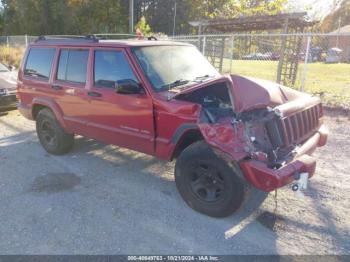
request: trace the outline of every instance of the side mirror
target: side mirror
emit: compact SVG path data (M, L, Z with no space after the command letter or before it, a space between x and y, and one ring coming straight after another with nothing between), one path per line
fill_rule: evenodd
M136 80L130 79L122 79L124 80L119 80L115 82L115 92L121 94L140 94L144 93L144 91L140 84L135 81Z

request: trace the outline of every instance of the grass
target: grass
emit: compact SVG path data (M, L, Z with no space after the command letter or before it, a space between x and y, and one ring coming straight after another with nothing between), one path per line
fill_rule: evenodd
M18 68L25 49L24 47L12 47L0 46L0 62L1 62L7 65L12 65Z
M327 64L319 62L320 63L309 63L307 66L307 75L305 83L305 91L309 93L320 95L324 103L331 106L337 106L350 108L350 64L343 63L335 64ZM232 63L231 73L276 81L277 68L278 62L274 61L261 61L239 60L233 60ZM294 88L299 89L301 85L301 81L304 70L304 65L302 62L299 66L297 80ZM224 61L224 72L230 72L231 61L228 59Z

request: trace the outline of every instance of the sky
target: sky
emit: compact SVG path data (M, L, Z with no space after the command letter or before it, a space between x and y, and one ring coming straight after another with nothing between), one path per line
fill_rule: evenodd
M342 0L289 0L289 5L293 10L298 11L305 11L305 9L307 9L310 16L315 19L321 19L323 18L333 10L336 6L336 2L340 2Z

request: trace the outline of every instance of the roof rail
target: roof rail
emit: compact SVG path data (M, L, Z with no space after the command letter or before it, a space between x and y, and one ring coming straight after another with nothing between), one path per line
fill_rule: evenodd
M157 41L159 39L153 35L148 37L147 36L147 40L151 40L149 41L153 40Z
M93 36L99 39L107 40L108 39L122 39L131 38L135 38L138 36L134 34L130 34L114 33L101 33L99 34L93 34Z
M35 41L35 42L44 41L54 41L52 42L61 41L69 41L73 40L80 41L84 41L99 42L99 40L105 40L109 39L114 40L124 39L137 38L138 40L138 36L134 34L120 34L114 33L109 34L105 33L107 34L100 34L80 35L42 35L38 37ZM158 40L155 36L151 36L146 38L148 40Z
M98 42L99 38L94 35L84 35L86 36L78 35L50 35L46 36L44 35L40 35L35 41L35 42L42 41L69 41L73 40L82 41L87 41Z

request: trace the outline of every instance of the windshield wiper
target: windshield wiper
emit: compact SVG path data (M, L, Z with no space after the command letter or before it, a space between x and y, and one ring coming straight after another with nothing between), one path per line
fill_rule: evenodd
M168 84L163 85L161 88L162 89L169 89L169 90L174 88L177 87L184 85L185 85L190 82L190 80L182 79L177 79L179 80L175 80L175 81Z
M207 74L202 76L198 76L194 79L197 80L203 80L214 77L215 76Z

